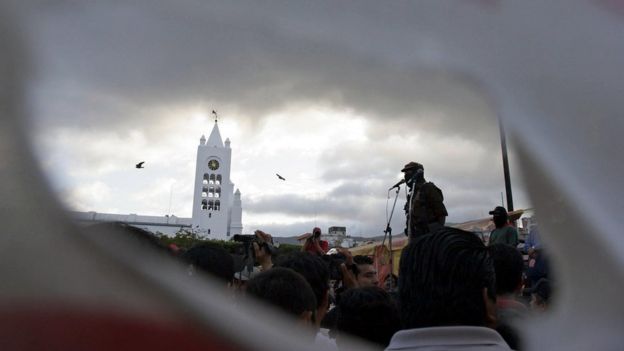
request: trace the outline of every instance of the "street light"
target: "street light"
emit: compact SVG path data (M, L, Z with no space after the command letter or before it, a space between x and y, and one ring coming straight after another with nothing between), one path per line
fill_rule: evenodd
M502 155L504 175L505 185L506 191L507 207L507 211L509 212L513 211L513 199L510 178L509 165L507 151L506 138L503 123L499 115L498 121L499 123L500 138L501 142Z

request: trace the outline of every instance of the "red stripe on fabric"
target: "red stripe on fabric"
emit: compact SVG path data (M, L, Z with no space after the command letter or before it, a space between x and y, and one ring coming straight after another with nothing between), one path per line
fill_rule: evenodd
M161 351L184 350L196 351L204 350L241 350L220 335L206 331L201 331L192 323L188 321L169 322L161 320L151 320L144 317L99 310L91 310L69 307L35 308L31 307L21 308L13 307L9 308L0 308L0 350L96 350L140 350Z

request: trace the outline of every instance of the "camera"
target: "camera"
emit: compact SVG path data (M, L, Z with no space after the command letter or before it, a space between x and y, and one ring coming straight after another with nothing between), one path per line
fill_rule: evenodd
M241 234L237 234L233 236L232 240L243 243L250 243L255 241L257 242L258 241L256 236L254 235L247 235Z
M236 242L241 242L245 246L246 252L251 253L252 258L254 256L254 252L251 244L255 241L260 249L265 249L265 251L271 255L275 255L277 253L277 249L272 243L262 240L255 235L243 234L237 234L233 236L232 240Z

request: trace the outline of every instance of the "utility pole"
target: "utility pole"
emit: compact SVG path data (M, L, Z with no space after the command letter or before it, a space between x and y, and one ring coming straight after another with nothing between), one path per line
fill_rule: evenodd
M507 211L509 212L513 211L513 199L510 178L509 166L507 150L506 139L503 123L499 116L499 125L501 145L504 175L506 193L507 203Z

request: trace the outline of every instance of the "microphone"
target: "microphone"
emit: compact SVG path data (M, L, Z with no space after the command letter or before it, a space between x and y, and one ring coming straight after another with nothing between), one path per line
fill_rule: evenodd
M418 169L412 176L409 180L409 184L411 184L417 179L419 175L423 174L423 170L422 169ZM399 186L407 182L405 181L407 180L403 179L402 180L395 184L393 187L389 188L389 191L396 188L401 187Z
M396 188L401 187L399 186L403 184L407 181L404 179L403 179L390 188L388 189L391 190L392 190Z

